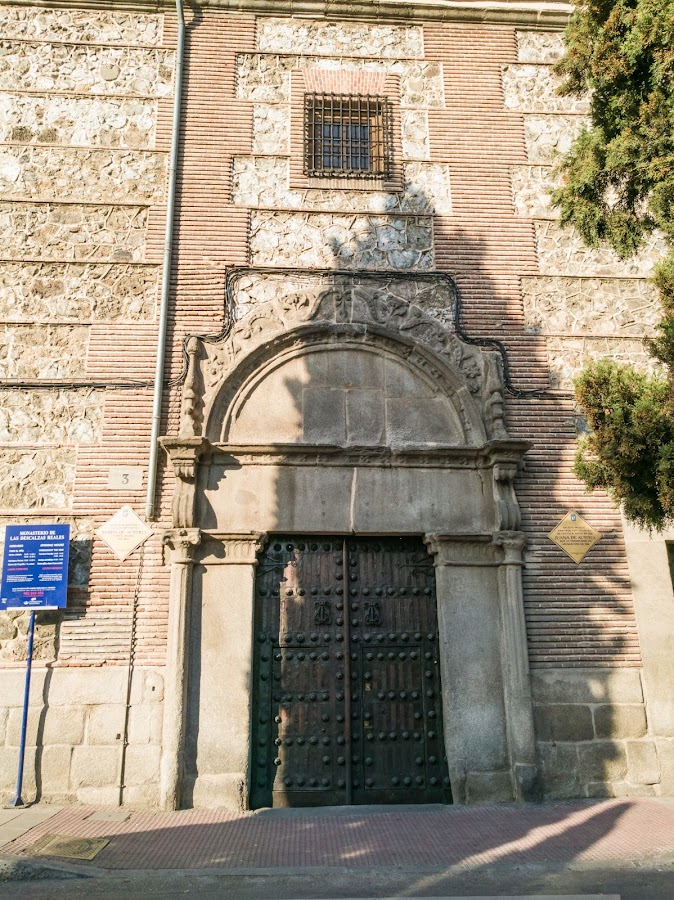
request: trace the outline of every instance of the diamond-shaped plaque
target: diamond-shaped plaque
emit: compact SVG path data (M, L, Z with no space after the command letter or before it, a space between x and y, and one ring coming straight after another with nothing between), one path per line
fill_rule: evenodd
M600 539L603 535L590 526L576 511L571 510L564 517L558 525L547 536L576 563L580 563L591 549Z
M123 561L146 540L153 534L152 530L134 511L130 506L124 505L114 516L97 529L96 533L119 560Z

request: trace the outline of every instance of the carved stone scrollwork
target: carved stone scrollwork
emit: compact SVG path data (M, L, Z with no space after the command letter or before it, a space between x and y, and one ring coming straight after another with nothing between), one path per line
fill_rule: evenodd
M172 462L176 477L172 509L173 525L177 528L192 528L195 524L194 520L196 491L196 479L198 463L204 454L211 446L205 438L163 438L161 442Z
M202 427L203 391L201 384L199 361L199 356L201 348L201 343L197 337L193 336L188 339L186 350L188 358L188 367L183 389L180 419L180 435L186 437L199 435Z
M452 396L467 432L466 443L480 442L478 431L486 430L488 440L506 439L502 374L498 354L480 349L461 340L452 327L412 301L423 292L428 307L429 297L436 294L438 307L447 302L447 284L420 279L418 284L407 281L398 285L393 275L390 284L373 284L353 276L308 273L302 276L256 275L257 282L266 277L270 282L262 291L258 283L256 302L246 301L249 312L239 319L229 335L221 343L205 344L193 338L188 344L189 365L182 399L180 433L188 437L206 433L214 440L217 428L210 418L225 413L219 406L218 395L236 370L235 381L240 378L247 359L254 360L257 368L259 353L296 332L306 344L314 326L318 341L336 329L359 335L367 342L369 335L377 334L380 343L386 333L392 342L399 344L398 356L406 346L409 354L415 350L415 363L423 360L426 371L433 364L446 374L435 379L439 389ZM452 374L446 382L447 368Z
M517 473L517 463L509 462L495 462L493 469L494 500L496 515L496 531L516 531L519 527L521 520L521 514L514 486L514 480Z
M503 382L500 359L496 353L485 353L484 404L486 425L489 436L492 440L500 440L508 437L505 422L505 410L503 390Z

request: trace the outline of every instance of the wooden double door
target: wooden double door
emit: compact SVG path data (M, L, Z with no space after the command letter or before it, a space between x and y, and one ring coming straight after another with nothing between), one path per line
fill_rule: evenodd
M346 539L282 536L272 538L257 567L255 598L254 698L251 765L252 807L451 802L443 733L435 580L432 562L421 540L408 538Z

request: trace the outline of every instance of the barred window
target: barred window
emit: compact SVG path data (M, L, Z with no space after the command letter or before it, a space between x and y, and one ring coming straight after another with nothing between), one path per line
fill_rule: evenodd
M324 94L305 94L304 134L305 149L304 174L310 176L336 177L389 178L391 173L391 158L392 136L390 103L387 99L379 97Z

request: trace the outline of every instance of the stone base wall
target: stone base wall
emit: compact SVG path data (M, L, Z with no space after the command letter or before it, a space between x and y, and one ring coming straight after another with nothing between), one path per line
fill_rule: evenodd
M22 795L25 801L78 802L99 805L118 805L120 797L120 777L124 783L122 797L125 805L157 806L158 800L159 768L163 703L163 669L138 667L133 674L124 770L122 775L128 668L120 666L106 669L82 668L35 668L32 675L23 789ZM0 670L0 802L6 802L13 796L16 779L22 714L24 669Z
M657 795L671 791L669 772L674 744L674 740L656 735L648 719L642 686L642 673L640 669L624 670L578 669L573 671L551 669L533 672L532 682L537 743L545 799L560 799Z

